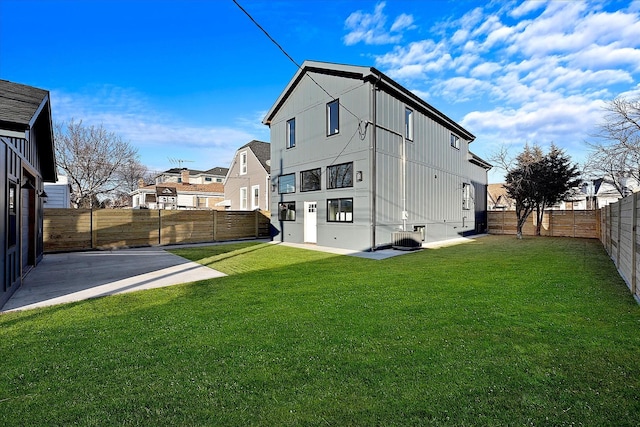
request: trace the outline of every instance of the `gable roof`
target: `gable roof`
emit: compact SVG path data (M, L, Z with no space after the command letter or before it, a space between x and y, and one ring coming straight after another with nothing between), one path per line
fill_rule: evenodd
M489 206L489 208L493 207L502 206L508 208L512 206L514 202L509 196L506 189L502 183L496 184L488 184L487 189L487 194L490 201L493 206Z
M42 103L48 100L48 92L44 90L29 86L10 82L5 80L0 80L0 126L4 129L16 131L24 131L29 129L32 124L32 120L41 107Z
M355 79L367 82L376 83L377 87L385 90L402 100L444 126L451 129L470 142L474 140L475 136L451 119L419 97L383 73L373 67L357 66L305 60L266 115L262 123L269 126L273 118L295 88L305 75L310 72Z
M270 158L271 150L270 143L265 142L256 140L252 140L252 141L248 143L241 147L238 151L246 148L250 148L261 164L266 172L270 174Z
M35 139L37 143L38 155L40 159L40 172L44 180L50 182L55 182L57 176L52 124L49 91L0 79L0 129L19 132L30 130L35 133Z

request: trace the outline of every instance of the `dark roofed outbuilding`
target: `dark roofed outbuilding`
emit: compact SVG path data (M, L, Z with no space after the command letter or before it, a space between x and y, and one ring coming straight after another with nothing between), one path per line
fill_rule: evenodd
M43 217L45 197L43 182L55 182L57 176L49 91L0 79L0 141L3 145L0 155L0 174L2 181L0 188L0 214L3 218L0 222L0 263L0 281L4 283L0 288L0 308L21 284L23 276L43 258Z

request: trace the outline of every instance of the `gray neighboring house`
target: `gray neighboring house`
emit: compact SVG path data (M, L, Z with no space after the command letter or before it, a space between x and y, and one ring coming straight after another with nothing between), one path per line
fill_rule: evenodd
M270 207L270 164L271 149L269 143L254 140L237 149L224 182L225 201L219 204L230 210L257 210L268 211Z
M268 112L262 123L270 127L272 172L271 223L279 231L276 240L358 250L373 250L393 244L400 231L420 231L423 241L432 242L486 231L487 172L492 166L468 150L475 137L460 125L375 68L309 61L305 61Z
M2 307L20 285L23 278L43 257L43 205L46 195L43 188L43 182L55 182L57 176L51 115L50 96L48 91L0 79L0 142L2 146L0 153L0 175L2 179L0 186L0 214L2 218L0 222L0 307Z

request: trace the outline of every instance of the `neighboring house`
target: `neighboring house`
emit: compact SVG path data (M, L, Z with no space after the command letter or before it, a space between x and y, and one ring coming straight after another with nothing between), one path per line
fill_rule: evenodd
M487 210L515 210L515 202L509 196L503 184L489 184L487 190Z
M54 183L44 183L44 190L46 195L45 208L71 208L71 187L68 181L68 176L59 176L57 181Z
M185 169L182 172L181 182L163 182L162 184L150 185L146 185L141 181L140 187L130 193L132 200L132 208L137 209L221 209L215 206L224 199L224 187L222 183L197 184L187 184L189 177L189 171Z
M220 205L230 210L258 210L267 211L271 208L269 204L270 186L270 169L271 147L269 143L253 140L240 148L236 151L224 183L225 200Z
M611 179L607 178L600 178L593 181L593 191L595 196L597 209L602 208L612 203L616 202L624 196L627 196L633 193L640 191L640 186L637 180L631 177L626 178L619 178L617 180L622 188L623 193L622 195L613 183Z
M155 180L156 184L169 183L181 183L200 184L223 183L228 172L228 168L215 167L206 171L190 170L186 168L174 168L163 172L156 176ZM187 171L187 176L183 175L185 171Z
M0 139L2 146L0 153L0 175L3 181L0 187L0 199L2 220L0 222L0 259L2 263L0 270L0 308L5 303L20 285L27 272L41 260L43 255L43 207L44 197L43 182L56 182L56 167L51 115L50 96L48 91L0 79Z
M487 172L492 166L468 150L475 137L460 125L375 68L305 61L264 118L263 123L270 127L272 176L271 223L279 232L278 240L358 250L372 250L392 244L400 231L420 231L426 241L436 241L486 231Z

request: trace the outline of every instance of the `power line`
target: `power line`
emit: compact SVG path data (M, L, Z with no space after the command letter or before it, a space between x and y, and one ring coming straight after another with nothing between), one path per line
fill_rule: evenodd
M257 27L268 37L271 42L275 44L290 61L300 70L302 70L301 65L296 62L285 50L247 11L239 4L237 0L232 0L236 5ZM332 95L321 85L307 72L307 76L323 91L333 100L337 99ZM357 115L352 112L341 103L338 104L343 108L361 123L362 121Z

